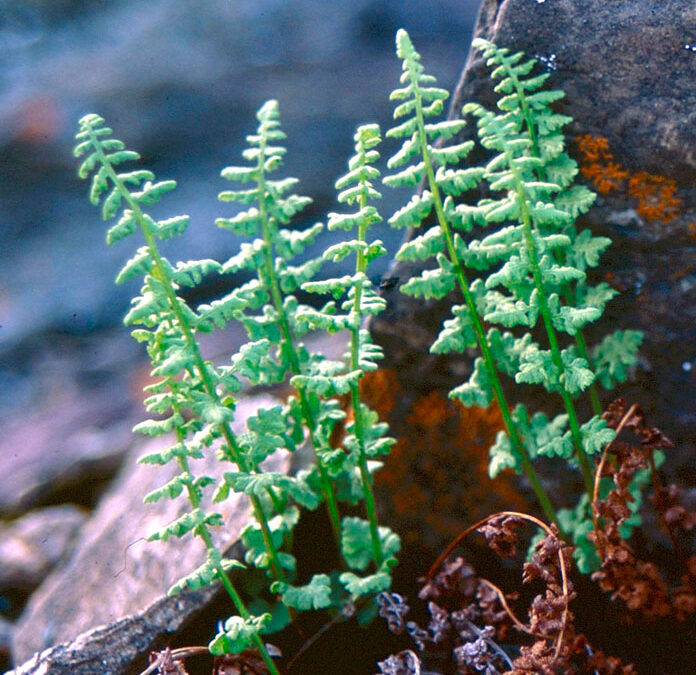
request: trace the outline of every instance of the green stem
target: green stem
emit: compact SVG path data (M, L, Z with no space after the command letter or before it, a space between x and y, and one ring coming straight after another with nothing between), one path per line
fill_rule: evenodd
M289 320L285 310L273 259L273 247L268 215L265 202L266 187L264 175L264 167L266 143L264 138L261 142L258 164L258 171L259 211L264 243L265 286L269 287L283 337L282 348L294 375L301 375L301 368ZM325 500L337 551L341 555L341 539L340 516L336 496L326 467L320 455L322 451L329 449L321 437L305 391L297 390L302 413L309 430L311 442L319 473L320 488Z
M568 416L571 434L587 491L591 498L593 490L594 476L589 461L582 444L582 433L571 395L561 383L560 378L565 369L562 359L561 352L552 320L538 260L538 256L532 230L531 218L527 206L527 201L522 181L509 150L506 147L505 152L509 166L515 180L515 187L519 203L526 247L528 252L533 277L539 300L539 308L548 338L553 361L557 372L557 384Z
M175 316L188 347L194 356L195 366L207 395L217 404L222 405L188 321L182 311L173 286L173 282L159 252L153 232L138 204L120 179L104 154L97 138L90 131L90 137L102 164L107 170L109 177L126 200L138 222L155 265L157 275L163 285L171 309ZM261 528L262 534L270 559L271 570L278 581L284 579L276 548L273 542L271 532L259 498L254 495L249 496L254 516ZM218 425L225 440L227 450L222 449L243 472L249 472L249 467L232 431L227 422Z
M582 331L578 330L575 337L579 355L586 360L589 366L590 370L594 371L593 363L587 349L587 346ZM593 381L588 388L593 413L598 416L602 414L603 410L595 381ZM569 305L570 303L570 289L564 284L564 298Z
M241 597L221 564L217 562L215 566L217 576L231 599L239 615L246 620L250 619L251 615ZM179 457L178 462L182 471L186 477L185 482L190 502L195 510L200 507L200 501L197 493L193 485L193 477L186 457ZM251 639L268 668L271 675L280 675L263 642L258 634L254 634ZM219 551L212 541L212 537L207 527L202 526L195 531L203 541L208 553ZM184 440L180 436L178 441Z
M351 395L354 418L354 430L359 449L358 462L370 531L374 559L378 569L383 561L383 554L379 532L378 520L372 481L367 462L367 457L365 449L365 433L359 391L359 381L351 383ZM351 344L350 365L352 372L360 369L359 362L360 330L362 323L361 305L362 291L362 286L358 284L354 288L354 296L351 327ZM363 250L358 250L356 265L356 274L364 275L367 267L367 263ZM358 240L364 244L368 227L368 222L364 218L360 223L358 229ZM367 206L366 197L363 193L359 199L360 211ZM364 178L361 182L364 188Z
M358 458L358 465L361 477L370 532L373 555L376 564L379 568L383 561L383 553L378 528L378 522L376 504L372 484L372 478L369 471L364 443L364 428L360 406L359 385L351 385L351 397L354 414L354 426L355 436L358 442L360 450Z
M439 189L436 182L427 144L420 92L414 87L416 102L416 113L421 150L428 183L433 199L438 222L445 238L449 258L454 267L459 286L464 297L474 328L479 348L486 366L511 444L513 452L521 463L522 470L529 481L540 505L547 518L560 528L555 511L537 475L527 451L523 444L513 420L510 409L502 388L493 357L489 349L482 322L479 315L465 275L463 266L455 248L451 231L445 215ZM413 72L413 82L417 81Z

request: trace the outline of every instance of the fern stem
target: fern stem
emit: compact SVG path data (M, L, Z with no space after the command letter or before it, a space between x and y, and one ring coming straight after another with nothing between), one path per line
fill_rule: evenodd
M243 619L248 620L251 615L242 599L221 563L216 563L215 567L217 576L231 599L236 610ZM200 508L200 500L199 495L193 484L193 476L186 457L179 456L177 460L180 468L185 477L185 482L189 501L194 509ZM271 675L280 675L258 634L253 634L252 640L268 668ZM206 525L204 524L196 528L195 532L205 544L208 557L211 552L219 552ZM177 430L177 440L181 443L184 439L184 434ZM175 412L179 412L178 405L174 405Z
M157 275L162 282L171 309L175 316L188 347L194 355L196 369L207 394L218 404L222 405L188 321L182 312L173 286L173 282L163 261L150 226L145 218L138 202L134 200L104 154L96 136L90 128L89 134L101 163L106 169L109 177L128 203L138 223L155 266ZM278 581L284 579L276 548L273 542L269 526L260 501L255 495L249 495L254 515L261 528L263 538L269 554L271 569ZM221 423L219 427L225 440L228 452L224 450L242 471L248 472L249 468L241 450L236 441L234 434L227 423Z
M512 82L521 105L523 118L531 143L531 151L534 156L541 159L541 152L533 118L527 99L525 91L507 57L498 50L497 54L508 76ZM582 329L578 329L575 336L579 355L588 362L590 369L594 371L591 359L588 352ZM601 415L603 411L595 382L592 382L588 389L591 404L594 414ZM568 283L562 283L563 296L567 304L572 304L572 292ZM539 176L542 181L546 181L546 172L542 166L539 170ZM561 253L555 250L551 253L560 262L564 262L558 259L562 257Z
M296 343L284 305L277 275L274 270L273 249L269 218L265 203L266 185L264 175L264 163L266 159L266 140L264 136L261 141L258 163L258 176L257 183L259 194L259 211L264 245L264 256L266 285L270 290L272 299L283 336L282 348L290 364L293 375L301 375L301 368L295 344ZM319 473L320 488L326 503L333 536L340 556L341 550L340 515L334 489L324 463L320 455L320 451L328 448L319 436L317 426L306 392L297 389L302 413L309 430L311 442Z
M522 469L530 483L539 503L547 518L560 528L555 511L537 475L530 458L522 442L512 417L509 405L503 391L493 357L490 351L481 319L476 308L463 267L455 248L451 231L444 213L440 192L435 177L427 144L421 97L418 88L414 86L414 93L416 100L416 114L421 151L423 159L428 183L432 196L439 225L444 235L450 260L454 265L456 277L470 314L480 351L483 357L502 416L514 451L521 463ZM412 73L413 81L417 81L417 73Z
M581 329L578 329L575 337L579 355L587 361L590 369L594 372L593 364L590 356L588 352L586 343ZM596 382L592 382L589 386L588 390L593 412L596 415L601 415L603 410L597 389ZM569 302L571 293L567 285L563 285L564 298Z
M358 462L370 531L371 541L375 563L379 569L383 561L383 553L380 538L376 506L371 476L369 471L365 449L365 434L360 401L359 380L351 383L351 395L354 418L354 430L359 449ZM351 328L351 371L359 370L360 329L362 322L361 307L362 287L359 283L355 288ZM356 269L357 274L365 274L367 263L363 249L357 252ZM365 242L368 225L366 219L362 219L358 227L358 238L359 242ZM358 201L361 210L367 207L367 197L363 193ZM363 188L365 179L360 179Z
M249 620L252 616L221 563L216 563L215 567L217 576L231 599L234 606L239 615L245 620ZM271 675L280 675L263 642L258 634L254 633L251 638L262 659L268 668ZM213 543L210 533L205 525L196 530L198 535L204 543L208 553L218 551L217 547ZM194 509L199 507L200 501L196 492L187 480L186 484L189 499ZM186 457L179 457L179 463L183 472L191 476Z
M528 253L536 290L539 296L539 308L548 338L553 361L557 371L558 387L568 416L572 439L580 465L586 488L591 499L593 488L593 472L582 444L582 434L572 398L570 394L560 381L561 376L565 370L556 334L552 321L538 260L538 254L533 236L531 219L527 206L527 199L519 172L515 165L509 149L505 146L505 153L510 169L515 181L515 188L519 202L526 248Z
M242 600L225 571L220 564L216 566L218 576L227 592L230 596L239 614L243 619L248 620L251 616ZM254 633L251 638L255 646L268 669L269 675L280 675L280 674L273 660L269 654L265 646L258 633Z

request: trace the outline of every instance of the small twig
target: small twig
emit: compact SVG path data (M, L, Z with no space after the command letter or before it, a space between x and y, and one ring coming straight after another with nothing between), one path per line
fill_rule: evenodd
M483 578L479 578L480 582L488 587L495 592L503 608L510 618L515 626L521 631L535 637L540 637L547 638L550 636L535 633L524 625L516 616L509 606L502 590L491 582Z

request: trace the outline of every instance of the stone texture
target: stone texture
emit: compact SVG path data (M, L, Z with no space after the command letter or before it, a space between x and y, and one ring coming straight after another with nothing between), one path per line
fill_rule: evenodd
M692 483L696 478L692 469L696 420L693 398L696 381L696 352L693 341L696 309L696 91L692 83L696 66L696 5L680 0L656 3L643 0L608 3L601 0L483 0L474 34L544 60L551 75L548 86L565 90L566 98L558 108L576 120L568 129L570 151L582 164L583 158L574 139L585 134L607 138L613 160L627 172L619 188L602 195L582 224L611 237L613 244L603 258L600 272L623 294L609 304L604 320L588 337L592 338L614 327L641 328L646 335L634 386L624 386L621 393L641 403L652 420L679 444L669 460L669 471ZM447 314L449 303L424 302L407 298L395 289L388 292L389 310L372 323L373 333L386 349L387 363L398 371L405 389L449 388L461 382L470 364L466 358L433 357L427 351ZM451 115L459 115L463 103L473 99L492 106L491 85L479 54L470 53L453 99ZM674 186L673 212L650 218L650 194L643 203L630 193L629 180L644 173ZM389 272L403 282L420 269L415 265L398 263ZM664 197L659 191L651 196L655 202Z
M35 653L61 643L65 644L38 657L34 665L18 672L43 672L118 673L162 633L175 631L211 598L215 588L166 599L166 592L173 583L202 563L205 557L203 545L192 539L147 543L145 536L181 515L189 506L185 499L167 500L148 505L141 504L143 496L173 477L173 467L137 466L136 458L166 444L166 437L137 445L130 454L122 472L82 531L82 535L69 560L49 577L31 598L17 624L12 651L15 663L23 663ZM219 506L228 526L215 531L216 544L225 551L234 544L248 519L248 503L242 495L235 495ZM235 424L238 428L257 407L275 405L275 399L259 396L240 401ZM213 475L226 468L208 456L190 463L195 474ZM274 470L287 470L288 456L279 454L270 459Z
M0 525L0 589L20 588L26 591L35 588L58 562L68 553L77 533L87 518L87 514L83 509L70 505L63 505L33 511L18 519L5 525Z
M73 497L78 498L80 492L75 487L86 482L93 482L86 490L95 489L94 481L114 475L132 442L131 428L137 419L127 397L127 392L116 392L110 387L89 391L67 384L46 397L43 402L26 415L6 423L0 443L0 514L20 513L37 504L51 500L57 492L74 490Z
M14 628L12 623L0 616L0 657L4 657L5 655L9 655L10 652L12 636Z
M36 654L6 675L97 675L118 675L131 671L131 664L138 656L147 652L155 636L176 631L190 614L212 597L216 589L210 587L198 592L188 592L171 599L162 597L143 610L113 622L87 631L70 640Z

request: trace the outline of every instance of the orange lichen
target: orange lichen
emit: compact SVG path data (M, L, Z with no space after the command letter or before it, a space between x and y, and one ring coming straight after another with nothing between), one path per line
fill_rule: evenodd
M524 508L526 504L513 484L515 477L502 476L493 481L488 476L488 451L503 424L499 408L493 405L486 409L465 407L438 391L432 391L418 399L409 407L399 425L397 442L386 460L384 468L376 474L376 484L390 494L395 513L406 522L402 530L407 540L421 543L424 537L432 543L454 535L460 530L463 521L503 505ZM415 526L409 528L409 521ZM424 535L423 524L427 526Z
M613 190L627 189L628 196L639 201L636 210L639 216L649 223L658 222L668 224L681 212L682 200L675 196L677 185L675 181L666 177L642 172L632 174L615 161L607 138L586 134L576 137L578 150L581 156L580 169L582 176L593 183L595 189L601 194L607 194Z
M587 134L577 138L578 148L584 159L580 167L581 174L587 179L592 181L597 191L601 194L607 194L611 191L621 189L623 183L629 176L629 172L616 163L612 154L609 149L608 139L604 137L598 137Z
M614 162L610 162L605 164L594 163L581 167L581 174L587 179L593 182L596 190L601 194L607 194L613 190L618 190L622 188L624 181L629 177L629 172L625 170L618 164Z
M628 194L638 200L637 212L641 217L650 222L658 221L669 223L677 216L681 209L682 201L675 196L677 186L675 181L662 176L650 174L646 172L640 172L630 177L628 184Z
M585 134L576 138L579 151L584 155L586 162L591 163L606 163L609 159L613 159L613 155L610 153L608 139L604 137L600 137L589 134Z
M426 429L434 429L441 426L452 413L448 408L448 402L438 391L434 391L429 394L417 400L412 406L406 418L406 423L414 427L420 427Z
M393 369L385 368L366 373L360 380L360 390L361 400L374 410L379 414L380 419L386 420L388 416L393 410L395 403L395 398L400 389L400 385L397 374Z

